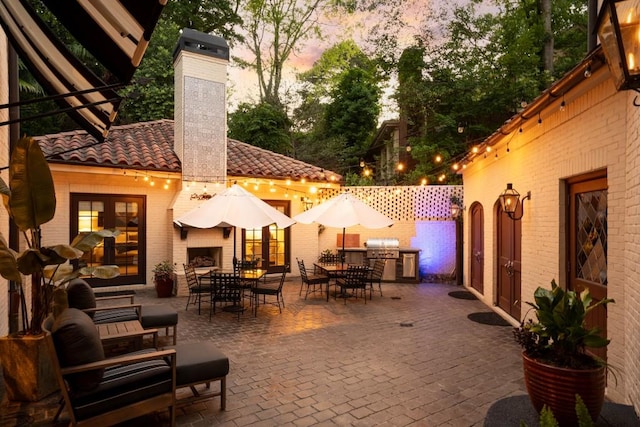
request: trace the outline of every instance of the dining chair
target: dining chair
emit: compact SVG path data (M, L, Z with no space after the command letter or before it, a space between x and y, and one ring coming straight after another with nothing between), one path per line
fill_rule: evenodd
M361 291L366 305L366 291L369 284L368 276L369 272L369 267L365 265L349 265L343 277L336 278L336 286L340 288L340 294L344 299L346 305L346 299L351 295L355 296L357 299L358 291ZM353 291L353 294L347 294L349 290Z
M282 308L285 306L282 291L286 276L289 267L288 263L283 270L279 281L277 284L269 283L263 283L257 282L251 289L251 294L254 300L253 305L254 317L257 317L257 312L260 301L260 296L262 296L263 304L271 304L277 306L281 314L282 312ZM266 300L266 296L275 297L275 302L270 302Z
M380 296L382 296L381 284L382 278L384 272L385 264L385 259L376 259L372 268L369 274L370 296L370 300L372 297L374 283L377 283L379 288Z
M211 287L210 283L202 283L205 282L209 282L208 276L199 278L198 277L194 267L190 264L183 264L184 270L189 292L185 312L188 308L189 304L198 304L198 315L201 311L202 296L209 297L211 293Z
M315 274L309 275L306 270L303 259L302 261L296 258L300 272L301 278L301 285L299 295L302 293L302 289L306 286L305 299L307 299L307 297L310 293L314 293L319 290L322 296L323 286L327 286L327 291L328 293L329 276L324 275L320 274Z
M210 272L211 282L210 305L210 321L212 314L216 315L216 305L219 303L231 303L222 307L224 311L236 312L239 320L241 312L244 312L243 300L244 288L240 282L240 277L234 273Z

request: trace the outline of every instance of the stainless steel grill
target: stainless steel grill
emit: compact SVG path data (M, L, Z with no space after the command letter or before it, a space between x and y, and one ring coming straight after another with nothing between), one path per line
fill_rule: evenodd
M399 239L395 238L373 238L368 240L364 243L367 249L366 253L366 257L370 259L399 259Z

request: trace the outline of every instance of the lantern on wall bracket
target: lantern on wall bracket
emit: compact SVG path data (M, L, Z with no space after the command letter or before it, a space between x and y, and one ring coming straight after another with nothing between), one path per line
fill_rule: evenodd
M526 196L520 199L520 194L513 188L512 183L508 183L507 187L504 191L499 197L502 209L512 220L520 220L522 217L524 212L523 207L519 209L521 204L523 205L526 199L531 199L531 193L532 192L528 191Z
M456 197L455 195L450 197L450 211L451 217L455 220L462 217L462 213L464 209L461 199L457 196Z
M599 39L616 86L618 90L625 90L632 89L640 93L640 43L640 2L632 0L604 0L599 12L596 26ZM636 98L633 105L640 106Z

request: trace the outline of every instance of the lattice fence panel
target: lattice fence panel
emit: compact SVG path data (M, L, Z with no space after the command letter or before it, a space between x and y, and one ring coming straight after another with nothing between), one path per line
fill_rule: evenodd
M350 192L367 204L385 215L397 221L434 220L451 220L450 206L452 196L458 197L461 203L463 202L463 186L394 186L392 187L343 187L339 189L322 189L320 195L321 199L328 199L346 191Z

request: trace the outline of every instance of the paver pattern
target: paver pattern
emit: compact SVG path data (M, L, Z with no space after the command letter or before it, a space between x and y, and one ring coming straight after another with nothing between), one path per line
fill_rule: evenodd
M525 393L519 347L512 338L511 327L492 326L476 323L467 318L468 313L491 310L479 301L452 298L447 293L461 288L441 283L397 284L383 283L384 296L375 295L365 306L363 299L336 300L313 294L306 300L298 294L300 283L298 277L291 277L284 285L285 307L281 315L275 306L261 305L256 318L249 309L238 320L235 314L220 311L209 321L208 305L200 316L193 305L185 312L186 297L157 299L153 290L137 292L136 302L172 304L179 312L178 342L212 341L230 358L227 411L220 411L218 399L187 406L177 411L177 425L198 427L215 425L236 426L482 426L489 407L500 399ZM0 410L0 426L51 426L58 398L54 395L39 402L29 404L3 401ZM167 413L158 413L128 422L122 425L167 425Z

